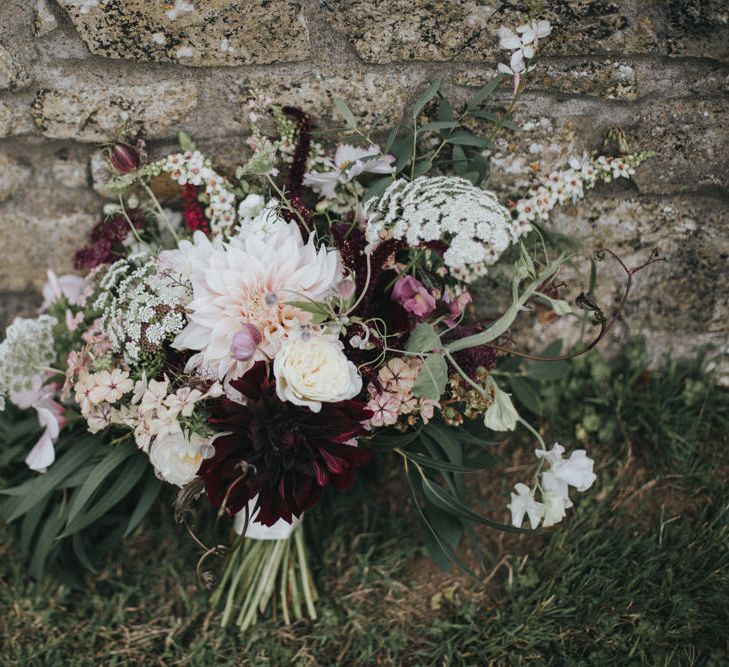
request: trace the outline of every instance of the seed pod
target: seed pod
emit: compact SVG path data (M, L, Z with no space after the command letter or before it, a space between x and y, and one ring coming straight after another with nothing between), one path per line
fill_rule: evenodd
M119 173L124 174L134 171L139 168L141 161L140 153L137 148L123 142L116 142L112 147L110 151L109 160L113 168Z

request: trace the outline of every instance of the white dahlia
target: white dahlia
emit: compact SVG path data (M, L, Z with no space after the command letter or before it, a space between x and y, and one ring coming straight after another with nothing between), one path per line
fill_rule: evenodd
M260 360L273 359L288 335L295 332L310 321L312 315L286 303L309 299L320 300L328 295L343 277L340 257L337 250L322 247L317 250L312 237L305 244L296 224L279 221L263 238L256 234L234 237L226 244L218 246L200 243L186 248L186 253L194 253L199 247L199 257L185 257L193 290L193 299L188 305L188 324L173 343L173 348L199 351L188 361L187 370L195 370L225 381L238 378ZM239 359L232 341L238 332L249 331L252 324L260 333L260 343L251 357L248 353Z

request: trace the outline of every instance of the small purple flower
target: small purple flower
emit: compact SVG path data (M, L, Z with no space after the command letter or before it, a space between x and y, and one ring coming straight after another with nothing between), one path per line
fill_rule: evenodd
M446 324L450 327L455 326L468 304L472 303L472 298L470 293L467 289L459 295L459 296L452 300L445 299L446 303L448 303L449 313L450 317L446 320Z
M258 346L262 340L262 336L258 328L254 325L249 323L242 324L242 329L234 335L231 344L231 356L238 361L249 361L254 355Z
M436 300L426 289L421 282L409 275L405 275L398 279L392 291L392 298L396 301L407 311L415 315L417 319L422 319L432 312L436 306Z

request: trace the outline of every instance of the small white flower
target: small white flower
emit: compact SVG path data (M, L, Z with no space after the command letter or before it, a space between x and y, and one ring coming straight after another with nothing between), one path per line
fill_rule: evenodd
M585 450L576 450L571 453L569 459L557 461L552 468L554 475L568 484L576 488L578 492L583 492L589 489L596 480L596 476L593 471L594 465L594 461L587 456Z
M287 338L274 360L274 370L277 393L281 400L308 407L315 412L320 412L322 402L336 402L353 398L362 390L362 380L355 365L344 355L342 343L337 339L327 335L310 334Z
M129 372L118 369L114 369L111 371L102 371L91 376L90 380L94 382L95 386L90 392L89 397L92 403L98 404L102 402L113 403L117 401L125 394L133 390L135 385L134 381L129 378Z
M516 527L521 527L525 514L528 516L530 523L532 529L536 529L545 513L545 505L536 501L532 492L529 487L522 483L517 483L515 486L516 493L511 492L511 501L507 506L512 515L512 525Z
M323 172L312 171L305 174L303 182L325 198L335 198L337 185L350 182L353 178L364 173L389 174L394 173L393 163L395 158L389 155L381 155L380 147L374 146L364 149L347 144L343 144L338 146L334 159L329 171Z

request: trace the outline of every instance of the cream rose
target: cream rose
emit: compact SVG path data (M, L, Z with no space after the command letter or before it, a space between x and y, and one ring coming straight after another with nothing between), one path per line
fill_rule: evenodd
M274 360L277 394L281 400L308 407L315 412L320 412L322 402L335 402L352 398L362 390L362 380L355 365L347 359L342 350L343 346L338 339L322 334L305 334L298 337L291 337L286 340Z
M211 448L206 439L194 433L187 435L179 432L158 437L153 441L149 454L150 461L154 467L158 477L169 483L182 487L194 479L204 458L208 455Z

